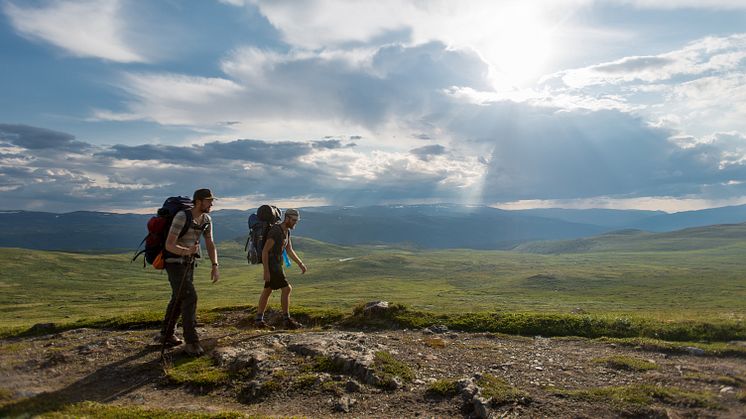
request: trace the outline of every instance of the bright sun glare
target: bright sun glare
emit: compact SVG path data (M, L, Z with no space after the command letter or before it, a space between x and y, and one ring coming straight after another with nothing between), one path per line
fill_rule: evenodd
M475 18L473 45L491 67L491 79L498 89L525 87L539 77L544 74L546 65L551 57L553 50L552 24L542 17L537 9L524 5L518 5L508 9L497 9L490 13L485 13Z

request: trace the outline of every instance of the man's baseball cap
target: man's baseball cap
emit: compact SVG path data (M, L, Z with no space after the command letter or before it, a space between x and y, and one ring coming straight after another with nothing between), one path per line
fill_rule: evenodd
M211 199L209 200L217 199L212 193L210 189L205 188L203 189L199 189L194 192L193 197L193 201Z
M298 219L300 219L299 211L298 210L293 208L290 208L285 211L285 217L294 217Z

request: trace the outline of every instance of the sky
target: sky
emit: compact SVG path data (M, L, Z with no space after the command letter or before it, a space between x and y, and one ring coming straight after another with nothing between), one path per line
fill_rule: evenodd
M458 203L516 209L537 207L651 209L672 212L746 203L746 0L534 0L530 1L280 0L102 0L96 1L0 0L0 210L150 212L173 194L190 196L196 188L209 187L218 198L217 208L252 209L263 203L292 206Z

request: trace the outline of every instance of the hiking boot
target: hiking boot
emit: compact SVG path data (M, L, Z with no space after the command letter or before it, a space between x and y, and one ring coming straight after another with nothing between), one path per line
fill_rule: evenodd
M267 323L263 320L259 320L254 322L254 324L257 329L263 329L271 331L275 329L275 328Z
M284 327L287 329L298 329L303 327L303 325L292 318L288 318L284 320Z
M200 345L199 343L189 343L185 345L184 350L185 353L191 356L195 356L195 357L203 355L205 351L204 350Z
M154 337L153 342L154 345L164 345L164 342L166 347L174 347L182 344L184 342L175 336L171 335L166 337L161 334L159 334Z

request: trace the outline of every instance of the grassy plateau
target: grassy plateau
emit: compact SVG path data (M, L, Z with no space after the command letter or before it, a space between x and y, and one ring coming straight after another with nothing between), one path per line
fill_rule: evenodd
M429 251L375 246L342 247L296 237L295 247L310 269L304 276L295 265L286 270L293 287L292 304L308 308L350 311L361 303L373 300L385 300L405 305L412 310L433 315L479 312L504 313L567 314L574 310L580 314L603 318L628 317L666 323L692 321L734 325L743 331L746 311L746 239L729 240L699 250L690 245L658 251L649 241L637 249L633 246L620 250L544 254L502 251L450 250ZM165 272L143 267L141 262L130 263L130 254L83 254L4 248L0 250L0 323L4 329L25 328L37 323L70 323L81 320L133 315L155 321L162 316L170 291ZM209 282L209 263L196 268L195 279L201 311L220 307L255 305L262 287L261 266L248 266L241 243L226 241L219 244L221 279L216 285ZM279 307L279 292L269 301L272 306Z

